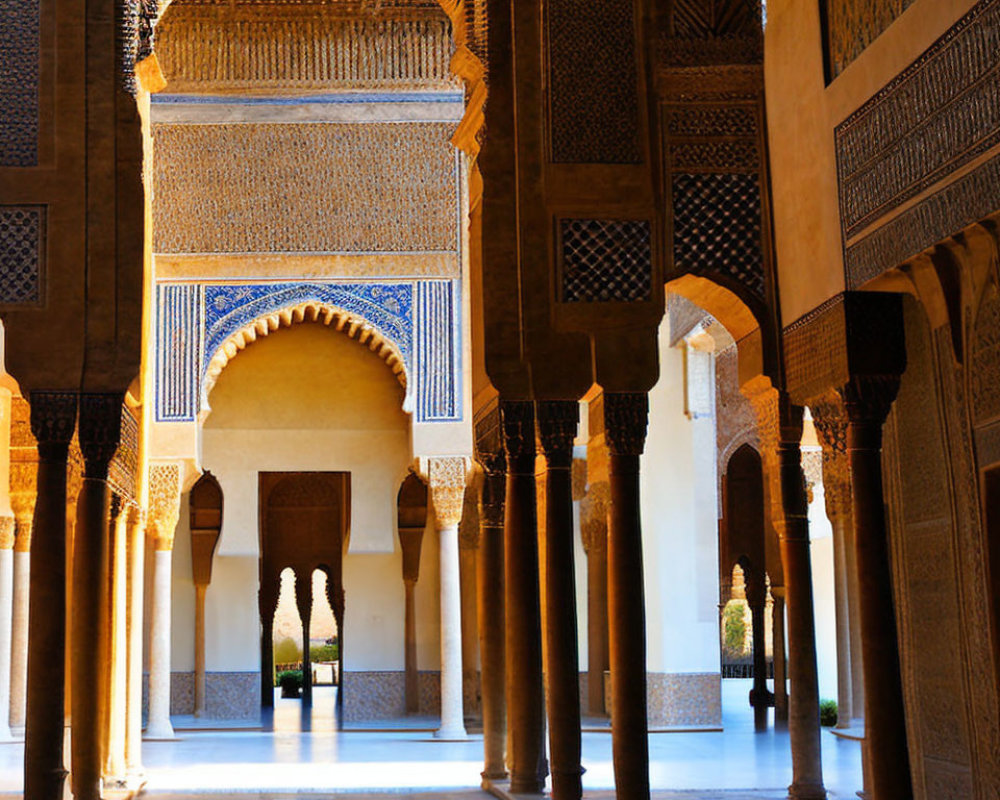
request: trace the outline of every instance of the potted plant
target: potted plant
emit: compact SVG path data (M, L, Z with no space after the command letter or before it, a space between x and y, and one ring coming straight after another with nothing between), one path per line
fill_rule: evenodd
M293 671L284 671L278 675L278 684L281 689L281 698L299 698L303 683L303 674L301 670L295 670Z

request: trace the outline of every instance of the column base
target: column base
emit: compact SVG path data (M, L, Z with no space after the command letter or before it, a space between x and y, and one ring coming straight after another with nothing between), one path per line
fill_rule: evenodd
M174 740L177 738L170 722L161 722L157 723L150 723L143 733L143 740L148 741Z
M505 769L503 770L483 771L481 774L483 781L482 787L484 791L488 791L487 784L496 781L506 781L509 777L508 773Z
M788 789L788 796L789 800L826 800L828 794L822 785L800 785L792 784Z
M457 726L443 726L434 732L434 738L443 741L464 741L469 738L464 726L459 725Z

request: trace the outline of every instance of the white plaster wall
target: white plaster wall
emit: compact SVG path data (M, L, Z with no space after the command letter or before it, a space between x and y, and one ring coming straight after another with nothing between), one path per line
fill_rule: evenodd
M647 666L650 672L717 672L720 668L718 617L717 490L715 476L716 450L714 416L692 420L685 416L684 354L678 349L669 347L669 334L666 323L659 329L661 378L650 394L650 421L645 453L641 462L641 502L647 618Z
M825 513L825 504L822 483L813 487L813 500L808 509L810 531L818 673L820 698L837 700L837 669L836 624L834 588L834 557L832 527Z
M206 667L208 671L259 671L260 630L257 606L258 576L258 471L347 471L351 473L350 547L344 562L345 614L343 637L346 670L403 670L404 598L401 555L396 527L396 495L412 459L408 416L401 411L402 389L382 361L360 344L322 326L305 324L273 333L238 355L221 375L210 398L213 409L202 434L202 464L219 479L224 495L224 522L206 602ZM174 547L172 668L177 672L193 670L194 601L187 505L185 501ZM421 670L439 668L438 540L431 526L423 542L420 580L417 586L418 660Z

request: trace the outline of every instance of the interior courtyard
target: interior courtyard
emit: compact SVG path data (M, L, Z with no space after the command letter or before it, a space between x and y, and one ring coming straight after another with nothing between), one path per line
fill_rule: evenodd
M999 800L1000 778L1000 0L1 0L0 5L0 795L45 800L289 797L606 800Z

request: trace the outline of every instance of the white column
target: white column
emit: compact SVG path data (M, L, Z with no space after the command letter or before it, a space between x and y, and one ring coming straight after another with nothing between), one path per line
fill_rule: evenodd
M12 733L17 736L23 735L25 723L27 664L30 551L16 549L13 553L13 595L10 674L10 703L9 720Z
M174 733L170 718L170 693L171 671L170 661L171 639L171 588L172 550L157 549L154 554L154 574L151 616L149 688L149 713L145 739L173 739Z
M9 724L10 706L11 646L13 599L14 519L11 517L0 520L0 524L9 528L9 532L3 533L3 547L0 551L0 741L10 741L12 737Z
M461 606L458 535L458 527L456 525L439 528L440 554L441 645L441 726L435 735L439 738L453 739L466 737L463 713Z
M465 739L467 735L464 725L462 679L462 646L460 572L458 538L458 528L463 509L466 463L464 458L428 458L428 477L439 536L441 621L441 726L434 736L441 739Z

